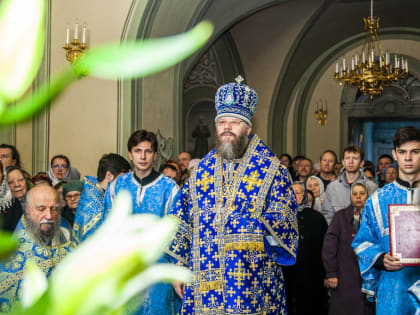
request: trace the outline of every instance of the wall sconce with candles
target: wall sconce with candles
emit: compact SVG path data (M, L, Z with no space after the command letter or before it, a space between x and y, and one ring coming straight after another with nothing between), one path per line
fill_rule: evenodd
M327 103L326 101L322 101L322 99L321 98L319 102L320 103L316 102L316 108L315 115L318 122L321 126L324 126L326 124L328 111L327 107Z
M66 51L66 59L72 63L85 54L85 50L88 48L86 38L87 26L86 22L83 23L82 30L82 39L79 43L79 24L76 19L74 30L74 36L72 41L70 41L70 34L71 32L69 23L67 23L66 28L66 39L65 46L63 47Z

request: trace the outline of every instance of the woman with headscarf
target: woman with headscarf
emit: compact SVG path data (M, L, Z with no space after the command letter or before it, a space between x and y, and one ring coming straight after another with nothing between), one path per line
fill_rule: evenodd
M351 205L344 209L337 211L334 215L325 237L322 254L323 261L326 273L328 285L331 291L329 310L330 315L338 314L343 315L359 315L374 314L374 307L373 303L368 302L365 294L361 292L362 279L360 275L359 267L356 256L351 246L353 239L360 227L361 213L369 193L367 186L359 182L355 182L351 187Z
M296 264L292 266L283 267L285 283L288 315L321 314L326 314L326 291L324 285L325 274L322 263L321 253L324 236L327 229L327 224L322 214L311 209L307 201L307 195L304 184L300 182L294 182L292 186L296 197L299 238L299 243L297 253Z
M68 182L71 180L80 180L80 174L78 170L70 165L70 161L68 157L64 155L60 154L61 155L56 155L52 158L48 169L48 173L47 173L49 177L52 181L53 186L62 181Z
M22 208L20 203L17 199L13 198L7 182L7 175L6 170L0 160L0 230L3 230L13 232L19 220L22 215Z
M325 190L323 181L318 177L316 176L311 176L307 179L306 184L306 189L310 191L314 194L315 200L313 208L314 210L321 211L322 206L324 198L324 194Z

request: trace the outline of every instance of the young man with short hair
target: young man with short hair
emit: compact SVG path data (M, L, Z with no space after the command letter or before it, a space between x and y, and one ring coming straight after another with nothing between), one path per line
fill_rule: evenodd
M21 168L20 161L20 156L15 146L7 144L0 144L0 159L5 167L14 166Z
M368 180L361 169L363 165L363 153L361 149L354 145L352 145L345 148L343 154L343 161L344 167L341 171L337 179L329 184L325 194L323 205L321 212L324 216L329 224L331 221L334 213L339 210L346 208L351 204L351 185L356 182L360 182L368 186L371 194L377 187L374 182Z
M157 150L158 146L157 139L154 133L144 130L138 130L131 135L128 141L128 154L134 168L132 172L120 176L109 185L105 195L105 218L110 210L116 196L120 191L124 190L130 193L132 201L132 214L152 214L162 217L167 214L174 198L178 191L178 187L172 179L159 173L153 169L153 165L157 157ZM170 284L158 283L148 289L146 294L136 314L172 314L175 307L177 297ZM158 261L163 263L168 262L168 258L164 256Z
M337 161L337 156L335 152L331 150L326 150L321 154L320 159L320 171L318 175L316 176L319 177L322 181L326 190L328 185L328 184L336 178L336 175L334 171L335 165Z
M394 148L392 152L394 159L398 162L399 172L397 180L388 184L374 193L367 201L363 210L360 228L352 244L353 249L358 257L361 275L363 279L362 291L367 293L376 298L376 314L399 315L415 314L417 310L410 302L408 290L414 283L420 279L420 266L402 266L399 258L390 255L389 225L388 205L393 204L419 204L419 191L418 184L420 180L420 130L414 127L404 127L397 130L393 138Z

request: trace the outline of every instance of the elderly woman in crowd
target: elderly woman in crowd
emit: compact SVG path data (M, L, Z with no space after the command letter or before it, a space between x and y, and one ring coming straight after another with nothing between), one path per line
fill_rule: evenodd
M306 189L312 192L315 198L313 209L319 211L321 210L324 198L324 191L325 193L324 184L323 182L319 177L315 176L311 176L307 179L306 184Z
M71 167L69 158L64 155L55 155L51 160L47 174L52 181L53 186L62 181L66 181L67 182L71 180L80 180L80 175L79 171L75 168Z
M309 314L326 314L326 291L324 285L325 273L323 268L321 255L323 239L327 229L327 224L322 214L311 209L307 201L307 195L304 184L300 182L296 182L292 185L298 206L297 210L299 237L299 244L297 252L297 260L295 265L283 267L285 283L288 315Z
M368 302L364 293L361 292L362 281L356 256L351 246L352 241L359 229L360 225L361 213L368 196L368 187L361 183L355 182L351 187L351 205L344 209L337 211L334 215L325 237L322 253L322 256L327 278L328 285L331 290L329 315L339 314L340 315L359 315L374 314L374 308L373 303Z
M65 202L65 206L62 212L62 217L67 220L67 221L71 227L73 226L77 207L80 199L81 194L83 190L83 182L77 180L73 180L63 185L62 191L64 198Z
M19 220L22 215L22 208L19 200L13 197L7 182L7 177L6 170L1 161L0 162L0 230L3 230L13 232Z
M25 174L23 170L15 166L9 166L6 171L7 171L7 182L13 198L17 199L20 203L23 210L26 199L27 192L30 188L30 183L26 180Z
M385 185L390 183L396 180L398 176L398 169L396 165L392 164L388 166L383 170L383 177L385 181Z

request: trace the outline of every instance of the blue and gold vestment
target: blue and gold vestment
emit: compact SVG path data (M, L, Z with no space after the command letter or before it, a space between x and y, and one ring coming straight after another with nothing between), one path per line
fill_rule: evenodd
M19 292L23 278L24 267L28 259L33 259L48 278L58 262L83 241L88 236L92 234L103 221L103 214L104 208L103 203L104 193L98 185L95 177L85 177L83 191L77 209L73 229L70 235L71 227L62 219L62 231L68 231L68 236L64 239L58 240L61 245L51 246L46 246L36 240L32 234L27 231L25 218L22 217L14 233L19 242L18 248L14 255L7 262L0 264L0 313L7 312L19 298Z
M419 191L419 189L409 189L394 181L375 192L367 201L363 210L361 224L360 228L352 243L352 246L358 258L361 275L363 280L362 287L362 291L366 293L372 297L376 297L376 315L407 315L416 313L410 305L410 299L408 291L409 287L416 281L420 279L420 266L415 266L411 267L407 266L397 271L393 271L381 270L374 267L376 261L383 254L390 252L389 228L389 221L388 204L413 204L413 191Z
M298 239L298 232L296 214L296 202L286 170L275 156L258 137L254 134L243 157L238 163L223 160L214 150L204 157L178 195L171 212L179 221L179 227L168 252L177 264L189 267L193 274L191 282L187 284L180 314L286 314L286 302L282 272L280 265L291 265L295 263ZM230 164L234 163L234 176L228 176Z
M82 242L89 236L94 233L103 221L104 201L105 192L99 184L96 177L86 176L83 182L83 190L78 204L73 227L73 239L76 244L80 244Z
M52 246L47 246L36 240L34 236L27 230L27 224L23 215L14 232L14 235L19 243L17 250L12 257L0 265L0 313L7 313L19 298L18 294L22 284L24 269L25 264L29 259L34 262L45 274L48 278L57 264L74 248L75 244L69 240L70 234L68 230L60 230L68 233L67 234L59 233L56 236Z
M110 210L115 197L121 190L125 190L129 192L131 196L133 208L131 213L136 214L148 213L162 217L167 214L171 204L179 189L175 182L168 177L161 174L155 175L157 177L148 184L142 185L134 178L134 172L130 172L119 177L109 185L105 195L105 217ZM140 306L133 304L128 307L128 314L149 315L164 315L177 314L179 307L179 299L170 283L158 283L148 288L145 293ZM169 263L169 258L165 255L159 259L158 263Z

